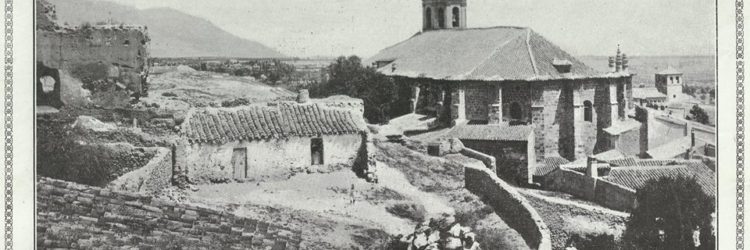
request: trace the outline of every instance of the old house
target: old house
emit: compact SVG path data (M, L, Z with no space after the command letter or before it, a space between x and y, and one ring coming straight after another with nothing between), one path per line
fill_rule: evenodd
M207 108L190 111L182 125L182 141L175 146L175 172L197 182L254 179L274 176L287 175L292 171L303 169L325 168L339 164L350 166L354 163L363 146L366 129L365 122L357 107L352 111L350 105L352 98L327 100L331 102L309 100L305 95L296 102L284 102L261 104L231 108Z
M625 119L630 104L632 87L627 57L618 51L616 58L610 58L610 69L607 73L594 70L529 28L504 26L481 28L466 28L466 0L423 0L423 30L410 38L381 51L366 61L376 67L379 72L393 77L397 83L412 86L412 110L421 105L438 107L438 120L447 122L449 126L468 124L478 124L498 126L531 125L534 129L534 156L540 161L546 157L560 156L572 160L591 154L608 150L610 144L603 135L604 130ZM438 100L433 103L424 103L419 97L428 95L424 100Z

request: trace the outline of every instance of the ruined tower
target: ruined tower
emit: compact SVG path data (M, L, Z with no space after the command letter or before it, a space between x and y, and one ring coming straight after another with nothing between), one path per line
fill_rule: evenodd
M467 0L422 0L423 6L423 31L443 29L447 29L466 28L466 12Z

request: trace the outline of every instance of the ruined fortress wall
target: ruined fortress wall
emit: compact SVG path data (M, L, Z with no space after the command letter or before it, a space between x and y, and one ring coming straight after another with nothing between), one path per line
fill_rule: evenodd
M110 189L130 192L148 194L154 194L170 186L171 186L172 170L172 153L171 149L159 147L151 150L156 151L154 157L143 167L128 173L111 182L108 186Z
M187 175L189 179L198 182L225 181L234 179L234 169L232 165L233 149L243 148L247 151L247 179L261 179L274 176L285 176L292 172L311 167L311 137L295 137L286 139L272 139L259 141L241 142L237 141L223 144L193 144L178 146L176 156L176 169ZM323 166L312 166L316 168L326 168L341 164L353 166L364 139L360 134L350 134L348 135L322 136L323 142Z
M236 216L226 211L175 203L142 195L105 189L47 178L42 178L37 181L37 247L41 249L65 248L70 249L124 249L137 248L154 249L177 248L200 249L300 249L301 232L255 220Z
M57 92L62 92L58 98L63 104L74 105L80 104L82 99L87 99L86 95L69 94L79 92L83 88L84 83L95 83L106 79L119 83L131 92L141 94L146 91L148 48L149 38L144 29L133 27L105 26L95 26L91 27L60 28L49 30L36 30L36 59L39 72L54 70L78 80L74 81L59 78L54 79L61 85ZM128 93L122 95L110 95L103 98L93 98L94 103L107 104L113 99L130 98ZM90 94L95 96L105 87L89 87ZM45 97L42 104L56 103L48 101L49 97ZM38 79L45 75L37 75ZM110 88L115 88L113 83Z
M500 179L493 173L489 170L484 168L481 169L469 167L465 167L465 188L484 199L507 224L521 235L531 249L551 249L551 237L549 229L537 212L521 194L511 186Z

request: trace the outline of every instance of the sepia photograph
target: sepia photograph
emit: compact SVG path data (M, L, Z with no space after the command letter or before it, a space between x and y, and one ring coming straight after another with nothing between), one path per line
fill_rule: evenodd
M366 249L400 250L589 249L742 249L743 142L742 35L740 20L720 32L718 1L690 0L537 0L531 1L461 0L221 0L208 2L191 0L33 0L33 12L21 13L33 24L33 47L20 63L29 64L34 83L16 80L15 85L30 85L34 93L20 98L34 111L30 125L14 125L14 130L32 130L33 160L14 167L31 170L33 176L12 182L33 185L28 193L14 194L27 200L33 221L13 222L13 226L29 227L28 243L36 249ZM719 52L721 32L729 32L729 55ZM730 17L741 19L741 7L725 1ZM729 192L720 191L719 176L728 175ZM734 245L718 242L719 232L739 241ZM718 230L718 217L736 215L737 222L730 220ZM719 194L729 199L730 207L719 209ZM7 200L11 176L8 162L5 185ZM729 74L720 74L719 64L729 64ZM738 151L719 157L718 148ZM719 102L737 110L719 111ZM13 204L6 200L6 217ZM738 129L721 131L720 125Z

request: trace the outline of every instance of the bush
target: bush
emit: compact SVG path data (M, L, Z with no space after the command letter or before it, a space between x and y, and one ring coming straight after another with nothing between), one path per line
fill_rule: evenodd
M714 210L714 199L703 192L701 187L694 178L680 176L676 178L664 178L649 181L636 192L638 205L631 213L624 236L625 248L630 249L647 249L657 242L657 231L662 229L665 233L665 245L670 249L688 249L692 242L692 231L696 225L702 228L709 228L711 219L710 215Z
M415 222L419 223L424 221L426 217L425 218L426 211L423 205L419 204L409 203L398 203L393 205L386 207L386 210L390 213L402 218L408 219Z

